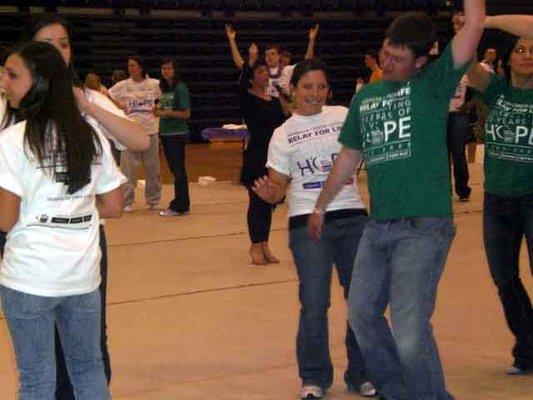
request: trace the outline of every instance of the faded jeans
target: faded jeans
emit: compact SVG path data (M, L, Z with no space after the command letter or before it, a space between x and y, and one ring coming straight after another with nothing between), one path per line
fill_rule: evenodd
M441 400L454 398L446 391L444 377L439 356L430 321L435 307L437 288L454 234L452 218L415 217L402 219L377 221L370 219L362 236L354 267L349 299L349 320L358 341L371 380L387 400ZM390 305L392 330L384 315L386 306Z
M69 373L74 387L76 400L106 400L111 399L105 376L100 347L100 295L98 289L87 294L59 297L46 297L33 295L0 286L3 309L14 347L18 365L20 385L19 390L19 400L55 400L56 377L54 325L57 324Z

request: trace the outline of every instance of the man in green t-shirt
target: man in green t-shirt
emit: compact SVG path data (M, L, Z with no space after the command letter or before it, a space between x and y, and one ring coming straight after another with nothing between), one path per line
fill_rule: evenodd
M366 86L355 96L339 139L343 146L309 220L311 232L318 241L324 222L324 210L355 170L363 157L367 168L370 196L371 217L361 239L352 278L349 300L349 319L358 341L371 379L384 398L398 400L438 400L454 398L447 392L440 361L430 322L435 305L437 287L454 233L446 137L446 123L449 103L482 35L485 10L485 0L464 0L465 25L437 60L427 66L428 55L436 38L436 30L429 17L421 14L406 13L396 18L387 31L380 53L383 80ZM383 313L390 304L393 335Z

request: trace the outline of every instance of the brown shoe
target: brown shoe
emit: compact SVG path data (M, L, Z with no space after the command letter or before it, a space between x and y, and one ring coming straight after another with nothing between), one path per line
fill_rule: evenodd
M269 249L268 242L262 242L261 244L264 257L268 263L280 263L279 259L276 258Z
M264 255L263 252L263 248L261 243L252 243L251 247L250 248L249 253L251 257L251 260L254 265L263 265L268 264L267 260Z

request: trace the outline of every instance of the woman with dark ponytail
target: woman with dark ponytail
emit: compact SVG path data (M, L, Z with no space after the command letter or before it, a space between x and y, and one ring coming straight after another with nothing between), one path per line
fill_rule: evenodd
M100 346L100 279L99 218L120 217L122 210L122 195L120 187L124 179L115 164L108 144L97 124L91 125L85 121L72 88L74 83L63 59L55 47L47 43L31 42L9 54L0 82L9 105L2 124L7 127L0 135L0 228L8 233L0 277L0 291L4 313L14 346L19 372L19 399L56 400L54 327L57 327L77 400L110 400Z
M122 150L126 148L135 151L144 151L149 147L150 143L149 137L139 124L126 118L124 112L120 109L107 97L98 92L83 87L76 74L73 66L69 27L66 21L56 13L48 13L29 23L23 36L25 40L35 40L49 43L56 47L68 67L64 72L69 81L75 87L74 91L79 108L85 120L98 128L106 137L114 142L116 148ZM111 376L111 367L107 344L106 321L107 254L106 239L103 220L101 220L99 244L102 255L100 269L102 279L100 289L102 307L101 308L101 347L107 381L110 382ZM67 372L59 336L56 333L57 377L57 400L73 400L74 396L71 383ZM0 109L0 120L4 120L4 126L11 122L11 117L1 119L4 112ZM5 237L5 233L0 231L0 255L3 251L2 237Z

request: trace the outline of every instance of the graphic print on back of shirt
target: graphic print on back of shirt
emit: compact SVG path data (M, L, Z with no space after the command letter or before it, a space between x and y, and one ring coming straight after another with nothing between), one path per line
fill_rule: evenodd
M533 104L518 104L504 98L504 95L500 95L496 101L495 105L486 122L486 143L485 148L489 155L495 158L525 163L533 163Z
M359 106L361 132L363 139L363 151L367 165L382 163L411 157L411 102L410 98L412 86L408 83L398 90L390 93L383 97L372 97L364 99Z

